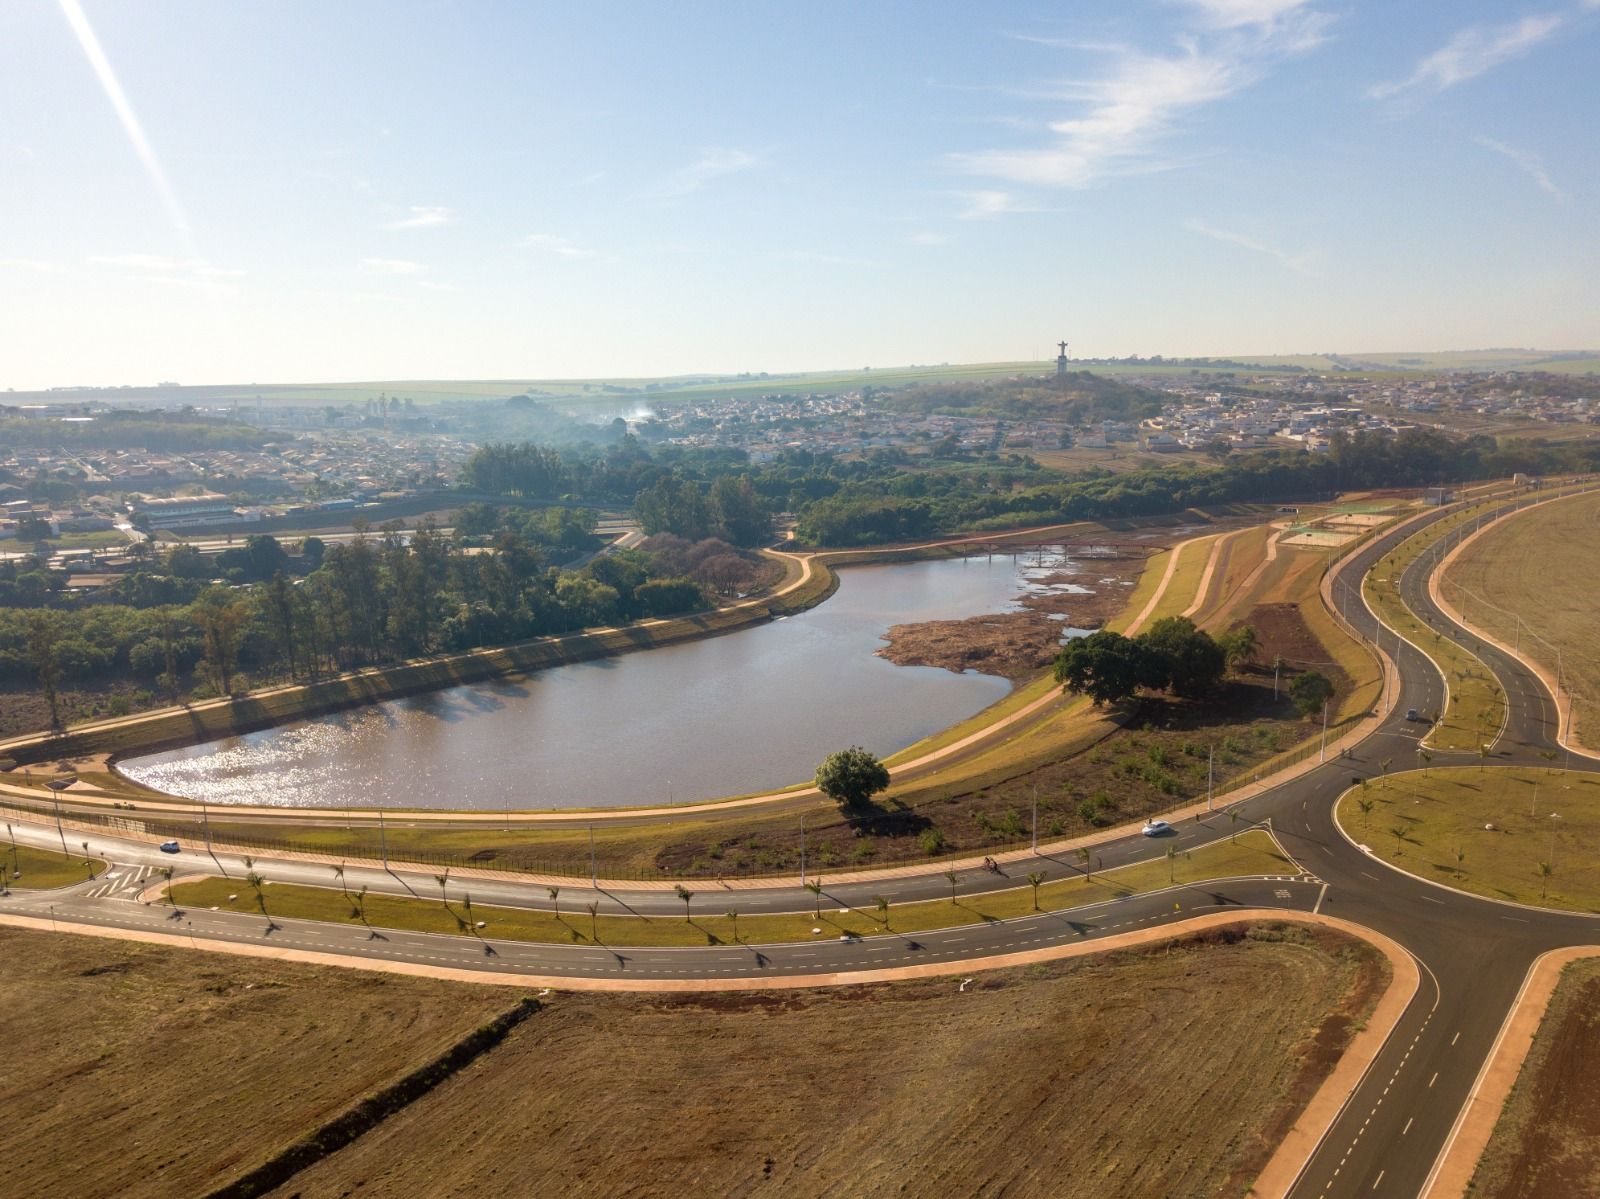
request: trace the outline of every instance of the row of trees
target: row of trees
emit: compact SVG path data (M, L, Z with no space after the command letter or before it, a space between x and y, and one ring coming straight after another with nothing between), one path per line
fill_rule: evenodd
M240 586L207 585L191 602L140 609L109 605L75 609L0 610L0 681L35 682L52 692L60 682L87 682L122 673L150 681L176 699L184 675L193 670L203 683L200 693L228 694L243 688L242 670L264 679L314 680L334 671L391 662L433 652L462 650L653 616L669 616L710 606L707 588L677 570L678 560L630 550L597 558L580 570L556 568L516 532L500 532L492 547L478 550L448 539L425 521L408 540L393 529L328 546L318 564L298 579L281 568L263 583Z

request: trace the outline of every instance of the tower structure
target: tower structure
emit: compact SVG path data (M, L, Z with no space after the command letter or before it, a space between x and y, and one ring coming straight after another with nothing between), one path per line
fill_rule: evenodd
M1066 378L1067 372L1067 342L1064 340L1058 343L1060 352L1056 360L1056 376L1057 380Z

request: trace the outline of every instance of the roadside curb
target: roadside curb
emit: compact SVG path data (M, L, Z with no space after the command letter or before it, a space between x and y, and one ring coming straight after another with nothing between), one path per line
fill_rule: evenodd
M1419 1195L1419 1199L1452 1199L1466 1195L1479 1163L1526 1060L1565 967L1575 961L1600 956L1600 946L1575 946L1549 951L1534 961L1439 1155Z

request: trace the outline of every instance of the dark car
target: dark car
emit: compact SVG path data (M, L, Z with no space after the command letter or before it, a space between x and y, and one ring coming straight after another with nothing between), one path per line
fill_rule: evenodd
M159 848L161 852L172 854L180 853L180 846L178 841L174 840L170 840L160 843Z

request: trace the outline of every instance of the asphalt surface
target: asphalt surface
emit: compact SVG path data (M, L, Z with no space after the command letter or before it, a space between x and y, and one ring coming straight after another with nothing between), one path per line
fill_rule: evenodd
M162 866L241 878L246 870L240 858L190 848L171 856L146 845L75 831L64 838L75 853L83 843L115 864L101 879L69 889L0 898L0 910L66 922L167 933L179 939L248 943L498 972L652 980L824 974L963 960L1088 941L1237 906L1325 912L1386 934L1416 956L1423 979L1416 996L1290 1193L1297 1197L1420 1195L1531 964L1549 948L1600 942L1597 918L1492 902L1436 886L1382 864L1345 836L1333 822L1334 801L1353 781L1412 766L1427 726L1404 719L1408 707L1427 713L1445 707L1444 681L1427 655L1380 626L1360 598L1359 579L1415 527L1377 538L1339 568L1332 590L1336 606L1358 633L1379 644L1398 666L1400 693L1392 716L1352 752L1235 806L1240 822L1223 811L1177 825L1166 838L1132 835L1096 848L1096 871L1200 846L1253 823L1266 824L1303 869L1290 877L1212 881L1075 909L940 931L782 945L650 949L549 945L349 927L228 912L181 911L134 902ZM1558 748L1556 703L1531 670L1447 620L1428 597L1427 576L1455 541L1448 538L1410 566L1401 581L1406 601L1438 630L1472 648L1498 675L1509 701L1509 715L1492 748L1496 764L1546 764L1539 751ZM942 870L924 875L859 883L825 881L823 905L873 910L875 895L897 902L950 895ZM702 882L694 900L702 912L811 912L814 900L795 882L730 893ZM672 891L565 885L561 903L570 912L593 900L606 912L682 915L682 903ZM1023 885L1027 866L1059 879L1080 873L1076 858L1044 856L1004 873L966 871L956 887L964 896ZM346 867L346 886L435 899L440 891L431 872ZM549 908L546 892L522 882L475 879L447 884L452 898L469 889L475 903ZM262 857L254 867L275 882L335 885L329 866ZM53 827L15 825L18 840L58 848L62 838ZM1573 752L1572 769L1600 769L1600 761ZM1476 756L1433 753L1439 765L1478 760Z

